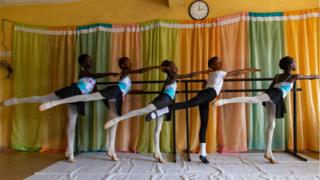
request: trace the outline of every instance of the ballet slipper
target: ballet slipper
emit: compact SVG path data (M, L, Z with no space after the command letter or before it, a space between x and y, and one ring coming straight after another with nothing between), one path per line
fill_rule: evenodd
M166 163L168 161L163 160L162 157L154 155L153 157L159 162L162 163Z
M13 99L6 100L1 102L0 106L11 106L16 104L17 103L17 99L15 98L11 98Z
M118 158L117 157L114 153L109 152L107 152L107 156L113 160L113 161L117 161L120 159Z
M216 106L222 106L223 105L223 101L222 100L218 100L214 102L213 105Z
M206 156L204 156L200 155L199 158L200 159L202 163L206 164L210 163L208 159L207 160Z
M69 158L71 157L66 156L66 161L70 163L75 163L76 162L74 158Z
M274 159L273 158L268 156L267 156L265 153L264 158L270 162L272 164L279 164L279 162Z
M65 154L65 158L67 162L71 163L75 163L76 162L74 158L74 155L72 154L70 154L66 152L63 154Z
M44 111L51 108L51 106L52 108L51 103L47 102L48 103L44 103L39 106L39 111Z
M109 120L109 121L105 123L104 128L105 129L107 129L113 126L118 123L116 119L113 119Z

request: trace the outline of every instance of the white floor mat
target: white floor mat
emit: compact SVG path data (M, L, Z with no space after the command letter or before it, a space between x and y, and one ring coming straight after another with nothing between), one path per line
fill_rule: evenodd
M156 163L151 154L117 153L121 161L114 162L107 158L104 153L83 153L76 157L76 163L70 163L63 161L58 162L27 178L27 180L48 180L52 179L57 180L74 179L81 180L106 179L129 180L133 179L142 180L146 179L151 180L161 179L165 180L172 179L190 179L199 180L203 179L232 180L242 180L246 179L255 180L265 179L278 180L320 180L320 176L319 161L310 159L306 162L301 161L285 153L274 153L280 164L270 164L265 161L263 157L263 153L252 153L222 154L218 153L207 156L211 164L201 164L197 154L191 154L192 162L182 161L179 157L176 163L171 162L165 163Z

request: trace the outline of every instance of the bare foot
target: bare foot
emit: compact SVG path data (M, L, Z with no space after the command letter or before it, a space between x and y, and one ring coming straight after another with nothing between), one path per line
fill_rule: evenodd
M162 163L166 163L168 161L163 160L161 156L157 156L156 155L152 156L159 162Z
M114 161L118 161L119 160L115 154L110 152L107 152L107 156L109 157Z
M272 164L278 164L280 163L273 158L274 157L269 156L268 157L265 153L264 158L270 162Z

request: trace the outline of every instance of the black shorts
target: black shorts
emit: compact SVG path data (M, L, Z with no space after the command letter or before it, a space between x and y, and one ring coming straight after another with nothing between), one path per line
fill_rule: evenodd
M283 94L282 90L281 90L277 88L270 88L264 92L269 96L272 101L276 106L276 118L283 118L285 113L286 113L286 108L285 103L283 98ZM265 103L264 104L265 106Z
M161 109L168 106L172 103L172 100L170 96L166 94L161 94L155 98L151 103L154 104L157 109Z
M70 97L77 95L82 95L82 93L76 84L75 85L74 83L69 86L58 90L54 92L56 96L57 96L61 99L67 98ZM77 110L78 114L83 115L85 115L85 109L84 102L75 102L77 103L72 103L72 105L76 105Z
M115 99L116 103L115 102L117 114L120 115L121 115L122 103L122 93L119 87L120 86L114 85L110 86L108 86L108 87L104 89L99 91L101 95L105 98L103 101L105 105L109 108L109 100L114 99Z
M211 88L208 88L201 90L198 94L197 96L205 97L207 98L203 98L208 100L205 100L209 103L210 102L216 98L217 97L217 93L216 93L215 89Z

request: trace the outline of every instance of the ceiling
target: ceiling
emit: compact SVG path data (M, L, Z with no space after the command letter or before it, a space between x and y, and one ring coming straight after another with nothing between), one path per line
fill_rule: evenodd
M20 5L35 4L39 4L56 3L60 3L69 2L80 1L78 0L0 0L0 6L13 5Z

